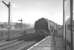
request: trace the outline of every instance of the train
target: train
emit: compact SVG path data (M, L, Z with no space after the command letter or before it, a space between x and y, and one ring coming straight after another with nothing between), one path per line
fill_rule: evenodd
M39 19L35 22L34 28L32 28L36 31L33 33L31 33L27 34L27 38L25 37L25 33L22 38L18 38L20 39L24 40L22 39L26 40L33 40L38 41L44 38L50 34L50 32L48 28L48 21L47 23L46 19L43 18ZM25 39L25 38L26 38L27 39Z

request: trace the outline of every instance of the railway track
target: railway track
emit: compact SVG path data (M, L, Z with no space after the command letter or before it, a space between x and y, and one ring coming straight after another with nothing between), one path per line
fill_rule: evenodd
M8 43L2 45L1 43L0 48L0 50L23 50L21 49L26 48L34 44L35 43L37 42L33 41L22 41L24 40L20 41L14 40L16 41L12 41Z

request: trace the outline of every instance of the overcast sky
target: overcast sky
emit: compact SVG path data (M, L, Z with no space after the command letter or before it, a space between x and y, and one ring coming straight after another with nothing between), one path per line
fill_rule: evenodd
M62 19L63 21L63 16L62 12L63 14L62 10L63 12L62 8L63 10L62 3L63 0L11 0L11 22L20 22L18 20L22 18L23 19L23 23L35 24L33 23L38 19L42 17L48 18L48 19L53 21L59 24L62 24L63 23ZM8 12L7 14L8 10L7 8L2 2L1 4L1 0L0 1L0 21L3 22L7 22L8 16ZM8 2L8 0L4 0L7 2Z

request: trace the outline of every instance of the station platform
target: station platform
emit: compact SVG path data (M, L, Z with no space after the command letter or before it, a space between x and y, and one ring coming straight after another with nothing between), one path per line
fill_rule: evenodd
M48 36L42 40L31 47L26 50L65 50L65 43L63 39L59 37Z

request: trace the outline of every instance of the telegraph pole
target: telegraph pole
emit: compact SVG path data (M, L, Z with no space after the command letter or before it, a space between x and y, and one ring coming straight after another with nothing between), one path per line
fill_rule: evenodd
M10 26L10 4L11 6L10 1L9 1L8 5L6 2L2 1L3 5L4 3L6 7L7 5L8 11L8 37L7 42L9 40L9 36Z
M65 3L64 5L64 0L63 1L63 31L64 35L63 35L65 39L65 8L64 10L65 6L64 8Z
M73 0L70 0L70 18L71 30L71 50L73 50L73 34L72 30L73 24L72 25L73 21Z
M65 39L65 50L66 50L66 28L65 17L65 0L63 0L63 34L64 38L62 39Z

